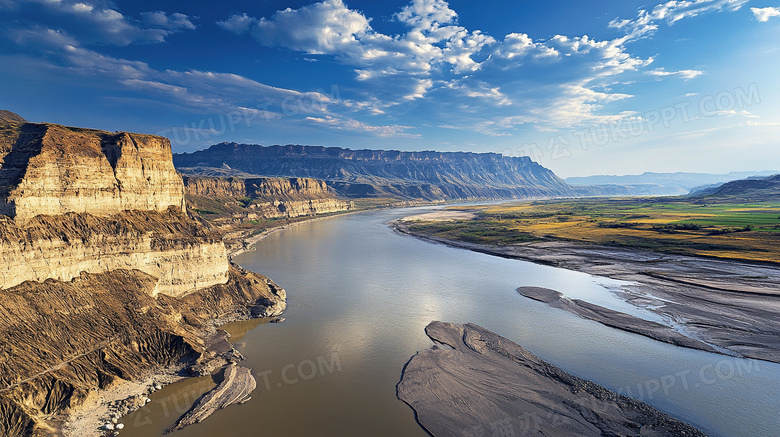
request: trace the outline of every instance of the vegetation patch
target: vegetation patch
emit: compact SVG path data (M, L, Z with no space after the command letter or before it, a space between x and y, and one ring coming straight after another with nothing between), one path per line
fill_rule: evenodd
M508 245L534 241L553 239L595 244L646 249L678 254L699 255L759 261L780 262L780 202L752 202L746 203L693 199L681 197L664 198L625 198L534 201L465 207L459 206L459 210L467 209L476 214L476 219L451 222L416 222L409 225L410 231L441 238L478 243Z

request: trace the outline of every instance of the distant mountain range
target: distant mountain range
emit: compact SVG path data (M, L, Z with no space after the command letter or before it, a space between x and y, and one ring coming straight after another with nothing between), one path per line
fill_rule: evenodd
M545 197L578 195L579 190L587 193L588 189L573 189L550 170L534 162L529 157L507 157L493 153L447 152L410 152L375 150L358 150L330 147L292 145L278 146L266 146L230 143L221 143L197 152L173 155L175 164L182 172L200 174L219 174L219 167L247 174L266 176L309 177L323 180L339 194L352 197L383 196L430 200Z
M742 172L733 172L725 174L693 173L686 172L666 173L660 173L646 172L639 175L627 175L623 176L605 175L566 178L565 183L575 186L586 185L615 185L632 186L639 191L652 191L647 193L636 193L640 194L655 194L676 195L687 194L694 188L706 186L716 186L729 181L744 179L755 176L760 178L780 173L780 171L770 171Z
M548 169L526 157L510 157L495 153L441 152L432 151L410 152L387 150L354 150L345 148L297 145L271 146L231 143L221 143L193 153L174 154L173 161L178 170L184 174L198 176L252 178L257 177L299 177L323 180L334 192L347 197L387 197L430 200L479 199L500 199L542 197L574 197L640 195L686 195L693 187L719 183L755 175L768 175L776 172L737 172L721 175L694 173L646 173L634 176L595 176L563 180Z

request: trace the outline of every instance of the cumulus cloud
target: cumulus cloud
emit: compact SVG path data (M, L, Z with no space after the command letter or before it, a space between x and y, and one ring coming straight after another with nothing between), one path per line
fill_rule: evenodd
M388 108L407 102L417 102L434 92L468 97L473 102L471 108L489 104L518 114L488 121L482 131L526 123L549 124L553 120L567 126L603 120L599 114L609 103L627 98L626 94L610 92L605 86L615 82L614 77L628 72L641 71L655 60L631 55L626 44L639 37L648 37L662 23L670 24L711 11L731 11L739 9L747 0L675 0L662 3L648 10L640 10L634 19L614 19L609 26L625 30L627 35L609 40L598 40L585 35L577 36L557 35L540 41L523 32L512 32L499 39L478 30L467 29L459 24L457 14L445 0L413 0L394 15L392 19L408 27L404 33L387 35L374 30L371 19L359 11L350 9L340 0L324 0L300 8L280 10L268 17L254 18L244 14L235 14L217 24L236 34L250 33L261 45L282 47L312 55L327 55L354 69L356 81L362 82L376 99L371 106L373 113L385 113ZM659 78L691 79L704 73L696 70L667 71L660 67L647 73ZM444 104L431 110L444 112L465 107ZM532 112L528 107L535 107L552 114L548 119ZM538 92L544 86L545 96Z
M240 35L249 31L251 27L255 24L256 20L250 17L245 13L241 14L233 14L227 19L223 21L219 21L215 24L227 30Z
M771 17L780 16L780 7L771 7L759 8L753 7L749 8L759 22L767 22Z
M478 31L470 31L457 24L457 14L442 0L415 0L395 15L394 19L408 26L409 30L402 35L386 35L373 30L370 19L360 12L350 9L340 0L326 0L300 8L280 10L269 17L257 19L244 14L234 14L217 24L224 28L238 34L249 32L261 45L282 47L314 55L331 55L344 64L354 67L356 78L361 81L390 81L396 87L394 93L404 100L412 100L422 97L431 86L427 78L435 70L449 71L457 74L476 71L481 64L473 58L485 47L496 42L493 38ZM401 76L408 79L403 83L393 79Z
M18 46L35 47L40 57L68 71L106 78L141 94L157 96L199 111L221 112L244 108L258 108L264 114L284 115L283 101L306 101L314 104L298 105L292 118L311 126L383 136L411 136L410 127L389 123L365 123L356 114L391 117L395 110L424 113L431 122L468 129L488 135L507 135L522 125L532 125L541 131L621 120L631 113L615 111L613 104L632 97L617 85L644 73L659 79L692 79L704 73L698 70L646 69L655 59L636 56L629 49L631 41L650 37L662 25L670 25L710 11L738 11L747 0L674 0L640 11L632 19L614 19L609 25L626 33L613 39L599 40L586 35L556 35L540 39L519 31L498 38L460 25L457 14L445 0L412 0L390 18L401 33L391 35L377 31L363 12L348 8L342 0L324 0L295 9L288 8L258 19L240 11L215 24L234 34L251 36L261 45L288 49L305 54L307 60L332 59L354 71L356 99L335 99L322 92L302 92L269 86L239 75L195 70L182 71L154 69L145 63L105 56L89 45L161 42L173 33L195 29L197 20L183 14L154 11L129 17L95 0L20 0L15 6L41 2L38 6L67 19L59 19L56 26L42 22L5 30Z
M290 8L276 12L271 18L262 18L256 21L256 25L252 30L253 36L263 45L276 45L313 54L337 54L358 60L362 58L363 51L359 39L374 34L366 17L359 12L348 9L341 0L327 0L294 10Z

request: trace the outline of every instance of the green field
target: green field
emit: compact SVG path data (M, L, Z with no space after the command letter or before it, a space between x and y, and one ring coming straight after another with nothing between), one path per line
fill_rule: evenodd
M479 243L507 245L532 241L561 240L607 245L642 248L673 253L762 261L780 262L780 202L726 203L707 203L679 198L621 198L611 199L558 200L508 203L500 205L480 206L456 209L473 211L476 215L476 219L444 222L415 222L410 224L410 230L443 238Z

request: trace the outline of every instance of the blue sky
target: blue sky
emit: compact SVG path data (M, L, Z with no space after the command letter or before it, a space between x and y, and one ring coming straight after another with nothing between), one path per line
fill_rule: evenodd
M563 177L596 174L627 174L648 171L692 171L715 172L780 168L780 2L765 0L588 1L431 0L389 1L325 0L321 2L260 0L207 2L71 0L0 0L0 107L15 111L29 120L166 135L172 140L174 151L193 151L224 140L263 144L311 144L357 148L491 152L530 156Z

